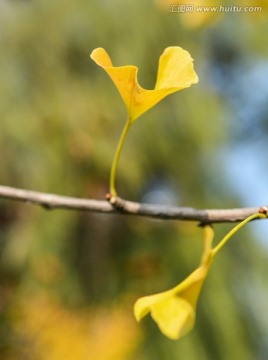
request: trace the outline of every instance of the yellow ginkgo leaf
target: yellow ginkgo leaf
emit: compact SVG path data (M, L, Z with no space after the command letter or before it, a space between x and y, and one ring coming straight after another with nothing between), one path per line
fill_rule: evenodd
M139 116L148 110L168 95L182 89L189 87L193 84L198 82L198 78L193 68L193 61L189 53L185 50L179 47L168 47L160 57L156 84L154 90L147 90L141 87L138 82L137 77L138 68L135 66L125 66L117 67L113 66L110 58L106 51L102 48L95 49L90 55L93 60L108 73L120 93L127 108L130 123L134 122Z
M162 333L172 339L178 339L185 335L193 328L195 321L196 307L199 295L213 260L213 255L211 247L213 236L213 231L210 226L206 226L204 250L202 257L200 266L182 282L174 288L167 291L138 299L134 306L134 313L138 322L149 313L157 324Z

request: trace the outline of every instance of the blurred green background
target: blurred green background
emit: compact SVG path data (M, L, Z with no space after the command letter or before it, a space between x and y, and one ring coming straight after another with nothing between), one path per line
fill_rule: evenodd
M217 14L212 12L169 13L169 5L179 2L159 0L63 1L0 0L0 145L1 153L0 184L76 197L103 199L108 190L109 174L112 159L126 116L124 105L110 79L88 56L95 47L104 47L116 65L138 65L140 84L147 89L154 87L159 56L167 46L182 46L193 56L200 83L170 96L141 117L132 128L125 143L117 175L119 195L132 200L204 208L223 208L264 205L267 201L268 65L266 1L234 1L239 5L262 5L262 13L229 12ZM196 223L177 222L59 210L49 211L32 205L0 200L0 358L4 360L98 360L186 360L267 359L268 344L267 223L250 225L239 233L218 257L206 282L198 307L196 327L188 336L179 341L167 340L149 317L136 325L131 309L137 297L166 289L175 285L191 272L199 262L202 234ZM217 240L231 228L231 224L215 226ZM200 1L204 4L231 5L235 2Z

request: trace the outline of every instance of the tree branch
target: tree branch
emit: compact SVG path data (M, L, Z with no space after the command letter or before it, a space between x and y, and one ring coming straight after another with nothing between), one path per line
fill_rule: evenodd
M58 209L79 210L110 214L116 213L149 217L160 219L196 221L203 223L237 222L243 220L249 216L260 211L260 207L228 209L214 209L200 210L188 207L179 207L145 204L124 200L120 198L112 199L113 205L105 200L82 199L32 191L4 186L0 186L0 198L25 202L39 205L47 209Z

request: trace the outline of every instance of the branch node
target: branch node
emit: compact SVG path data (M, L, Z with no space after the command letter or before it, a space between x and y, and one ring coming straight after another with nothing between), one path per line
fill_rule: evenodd
M121 199L123 198L113 196L109 193L105 195L107 200L114 208L115 209L122 212L125 210L125 200Z
M264 215L268 216L268 207L266 206L264 206L260 208L259 211L260 214L264 214Z

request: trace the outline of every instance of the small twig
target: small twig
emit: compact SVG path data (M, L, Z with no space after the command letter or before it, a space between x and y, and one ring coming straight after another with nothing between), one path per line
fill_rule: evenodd
M26 202L42 206L47 209L57 209L80 210L87 211L110 214L116 213L149 217L160 219L196 221L203 223L236 222L241 221L253 214L259 212L260 207L228 209L206 209L200 210L188 207L178 207L158 205L146 204L128 201L120 198L113 198L112 204L104 200L84 199L37 192L4 186L0 186L0 198L19 201Z

